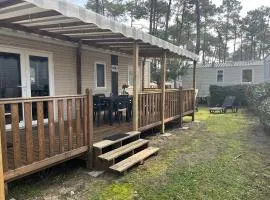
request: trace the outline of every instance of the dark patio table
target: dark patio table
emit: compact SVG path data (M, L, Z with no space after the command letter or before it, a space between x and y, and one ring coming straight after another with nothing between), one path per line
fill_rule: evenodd
M108 110L108 116L110 125L113 125L113 112L116 106L117 101L121 98L121 100L124 100L127 106L126 117L126 121L129 121L131 116L132 101L133 97L131 96L126 97L120 96L112 96L108 97L103 97L103 101L106 102Z

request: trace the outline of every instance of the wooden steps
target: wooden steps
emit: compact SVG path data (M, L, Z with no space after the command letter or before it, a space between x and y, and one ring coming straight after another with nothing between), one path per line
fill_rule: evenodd
M116 172L123 172L127 170L133 166L143 161L147 158L154 154L156 154L159 149L154 147L149 147L149 141L144 139L140 139L140 132L137 131L133 132L129 132L125 134L126 136L120 138L115 140L110 140L113 138L118 138L119 133L112 136L112 138L106 139L100 142L94 144L94 156L95 162L94 167L98 170L105 170L110 169Z
M114 150L108 152L99 156L98 157L98 158L109 161L113 160L127 153L134 151L136 149L145 145L148 145L149 141L148 140L140 139L125 145L121 147Z
M94 144L93 147L95 148L102 149L107 147L118 143L133 137L137 137L136 136L139 138L141 133L137 131L131 131L133 132L124 133L128 135L127 136L117 140L103 140Z
M149 147L145 149L120 162L110 167L109 168L114 171L121 173L124 172L133 166L137 164L142 162L143 161L147 158L154 154L156 154L158 152L159 148L153 147Z

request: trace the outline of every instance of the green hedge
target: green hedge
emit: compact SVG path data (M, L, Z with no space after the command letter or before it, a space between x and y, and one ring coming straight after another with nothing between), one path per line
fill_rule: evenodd
M240 105L247 105L246 93L248 86L246 85L242 85L224 86L210 85L209 92L210 90L210 105L213 106L218 104L222 104L226 96L235 96L236 98L236 103Z
M236 102L240 105L247 105L249 109L250 109L258 115L262 124L267 131L268 132L270 132L270 83L263 83L265 84L247 85L222 86L211 85L209 89L210 91L210 105L222 104L226 96L235 96L236 98Z

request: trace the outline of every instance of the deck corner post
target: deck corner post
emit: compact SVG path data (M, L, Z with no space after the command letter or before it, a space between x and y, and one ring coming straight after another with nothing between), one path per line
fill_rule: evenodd
M77 78L76 76L77 80L77 94L82 94L82 68L81 70L82 64L81 58L82 50L82 42L80 39L79 44L78 48L77 46L76 58L77 62L76 60L76 72Z
M161 63L161 84L162 94L161 111L161 134L165 133L165 100L166 90L165 86L166 80L166 73L167 57L167 53L168 52L164 51L162 56Z
M196 89L196 69L197 61L193 61L193 108L192 121L195 121L195 117L196 103L196 99L195 95L196 97L196 91L195 93Z
M183 126L183 89L182 85L179 89L179 117L180 115L179 121L179 125L181 129Z
M138 86L139 80L138 82L139 70L139 45L137 41L135 41L133 47L133 103L132 108L133 106L133 131L138 131L139 127L138 126L138 90Z
M1 140L2 142L1 135L2 134L0 129L0 199L2 200L2 199L4 200L5 198L5 189L7 188L4 181L4 176L3 167L2 152L2 147Z
M88 89L86 89L87 103L87 107L88 113L87 122L88 142L87 141L88 147L87 164L87 169L91 170L92 169L93 169L94 160L93 155L93 139L94 141L93 134L93 105L92 90Z

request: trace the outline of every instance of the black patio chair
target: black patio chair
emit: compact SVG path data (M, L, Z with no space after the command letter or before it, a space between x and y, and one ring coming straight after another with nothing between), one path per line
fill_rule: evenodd
M96 121L98 127L100 124L100 118L101 112L104 112L103 118L105 119L105 114L107 107L106 103L104 99L105 98L105 94L95 94L93 97L93 113L94 121Z
M128 95L121 95L119 96L118 96L115 102L114 109L115 115L115 119L118 120L119 124L120 124L120 123L123 119L123 112L126 112L126 119L128 122L129 118L129 107L130 101Z
M236 97L234 96L227 96L224 100L223 105L222 103L223 110L224 108L224 112L225 114L228 109L232 109L233 114L234 113L238 112L238 106L236 102Z

